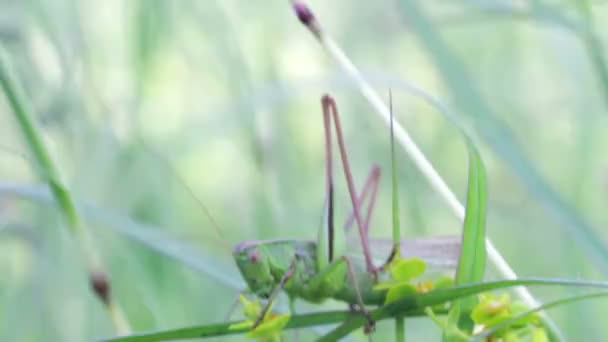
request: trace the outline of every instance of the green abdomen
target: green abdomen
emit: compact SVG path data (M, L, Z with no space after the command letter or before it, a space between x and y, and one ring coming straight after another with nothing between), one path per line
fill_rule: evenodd
M310 241L279 241L266 244L266 248L273 255L272 264L277 272L276 277L277 281L281 278L291 262L295 259L295 267L294 274L284 289L290 297L299 298L314 303L318 303L330 298L353 304L359 303L353 282L348 273L346 263L336 260L324 270L319 270L317 266L317 247L315 243ZM356 259L351 261L356 280L364 303L368 305L383 305L386 291L373 291L374 279L366 270L362 261ZM386 274L379 273L379 281L385 280ZM333 270L328 272L328 268Z
M370 274L363 270L356 274L357 281L363 302L367 305L383 305L385 299L386 291L377 291L373 290L374 280ZM354 285L347 275L343 288L334 295L333 298L352 304L358 304L358 301Z

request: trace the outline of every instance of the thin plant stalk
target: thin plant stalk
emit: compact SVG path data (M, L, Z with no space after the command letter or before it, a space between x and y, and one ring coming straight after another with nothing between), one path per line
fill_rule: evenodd
M399 317L395 319L395 341L398 342L404 342L406 341L405 334L405 318L403 317Z
M41 132L33 120L32 112L18 83L12 72L8 56L0 44L0 85L12 110L19 127L30 150L37 174L40 179L47 183L70 232L79 243L80 250L85 259L90 286L95 295L102 303L114 326L115 330L119 335L129 333L131 329L120 305L111 295L109 278L89 231L82 222L70 193L61 181L59 173L44 143Z
M332 38L324 32L309 7L300 1L292 0L293 7L299 19L311 32L326 52L337 64L342 70L357 86L362 94L388 126L394 125L394 136L412 160L415 165L428 181L433 189L441 196L455 215L464 223L465 209L452 191L408 133L391 115L390 110L381 98L365 79L356 67ZM489 259L505 279L516 279L517 275L497 249L490 239L486 236L486 247ZM516 287L515 292L529 307L537 307L541 305L525 287ZM544 323L555 332L559 331L554 322L542 312Z

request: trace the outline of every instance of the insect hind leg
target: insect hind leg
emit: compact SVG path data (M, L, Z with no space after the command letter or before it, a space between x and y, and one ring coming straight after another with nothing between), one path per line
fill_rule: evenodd
M359 307L360 307L360 312L366 317L367 321L365 328L365 333L368 334L374 331L375 327L375 322L370 313L366 308L362 297L358 282L353 269L352 264L349 258L343 255L342 259L346 264L347 268L347 272L349 276L350 281L351 281L354 287Z
M369 202L364 220L364 233L367 238L368 235L370 222L373 211L374 210L381 176L381 168L377 165L373 165L367 177L361 193L357 200L358 207L362 207L365 201L369 198ZM344 225L344 230L349 231L355 221L354 211L353 213L352 210Z
M351 260L346 256L341 256L324 269L309 282L309 290L318 296L331 297L336 297L340 291L344 291L345 286L344 281L351 283L356 303L348 303L351 309L355 309L355 304L360 308L354 311L362 314L367 318L366 332L372 332L375 326L375 322L369 311L366 308L360 287ZM341 296L336 298L344 299Z

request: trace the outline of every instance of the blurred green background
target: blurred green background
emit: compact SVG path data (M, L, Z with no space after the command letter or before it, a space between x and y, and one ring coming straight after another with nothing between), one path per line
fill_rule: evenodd
M390 239L389 132L355 88L294 17L287 0L247 1L172 0L90 1L61 0L31 1L0 0L0 41L11 58L66 183L73 192L110 270L114 290L135 330L152 330L223 321L238 291L245 287L231 259L231 247L241 241L271 238L315 238L322 211L324 182L323 132L320 98L326 91L337 98L357 185L362 183L373 162L385 171L371 235ZM490 195L488 234L520 276L605 279L608 272L607 222L608 158L603 149L608 142L608 76L605 59L607 4L600 1L330 1L310 1L325 30L335 38L381 94L393 91L395 113L461 200L465 199L467 153L451 119L474 132L488 170ZM25 146L4 97L0 95L0 341L84 341L113 335L110 323L100 305L89 292L79 251L54 208L45 200ZM409 237L459 233L461 224L399 149L403 230ZM608 313L607 302L599 300L552 309L551 315L569 339L602 340L608 333L603 321ZM438 338L441 331L427 319L408 320L408 337L414 341ZM449 109L450 120L412 92L413 87L423 89ZM564 297L577 290L548 288L532 290L541 301ZM338 221L343 220L349 203L343 180L338 178ZM378 325L379 340L392 335L392 322ZM320 329L300 332L302 340L311 340ZM216 228L190 191L203 203L217 223ZM488 280L500 277L489 265ZM302 304L300 311L316 309ZM215 339L239 341L245 337Z

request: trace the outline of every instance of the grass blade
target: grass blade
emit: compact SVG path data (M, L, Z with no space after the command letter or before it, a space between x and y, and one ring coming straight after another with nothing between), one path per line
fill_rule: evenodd
M608 289L608 282L574 281L554 279L521 279L519 280L507 280L492 282L472 284L437 290L423 294L412 295L371 312L372 317L377 321L403 316L408 317L423 316L425 307L439 304L491 290L523 285L528 286L562 286L600 288ZM147 342L188 339L230 335L245 333L247 329L229 330L229 325L240 322L230 322L228 323L212 324L145 333L102 340L106 342ZM285 329L293 329L344 322L341 326L318 341L335 341L345 336L354 330L363 326L366 322L366 318L358 313L335 311L298 315L292 316Z
M468 141L469 161L469 172L467 202L466 213L464 225L462 248L458 269L455 280L456 285L462 285L482 281L484 274L486 261L485 240L486 207L487 201L486 178L485 169L479 153L472 142Z
M467 138L467 144L469 155L469 168L468 187L462 246L458 269L455 278L455 285L463 285L483 281L486 263L485 236L486 211L487 197L485 169L479 153L471 141ZM472 332L474 324L470 316L471 311L477 302L477 298L471 297L456 302L449 312L459 318L455 321L449 320L450 324L457 324L461 331Z
M16 118L18 125L31 152L39 178L48 184L54 200L57 204L70 232L78 241L80 250L86 261L87 275L91 291L99 299L111 320L117 333L125 333L130 331L130 327L121 306L111 294L111 286L108 275L86 226L81 221L70 193L61 181L59 172L46 148L42 135L33 119L33 114L16 78L12 73L12 69L8 56L0 44L0 85Z
M190 245L174 238L163 228L147 224L140 223L130 218L108 210L101 210L87 203L77 203L82 210L84 219L110 228L129 239L142 245L157 253L172 259L194 270L207 274L226 286L236 289L243 289L245 284L235 276L231 276L226 270L229 265L218 265L217 259L194 248ZM44 187L18 185L5 183L0 183L0 195L7 196L11 195L45 204L51 204L52 200L49 192Z

